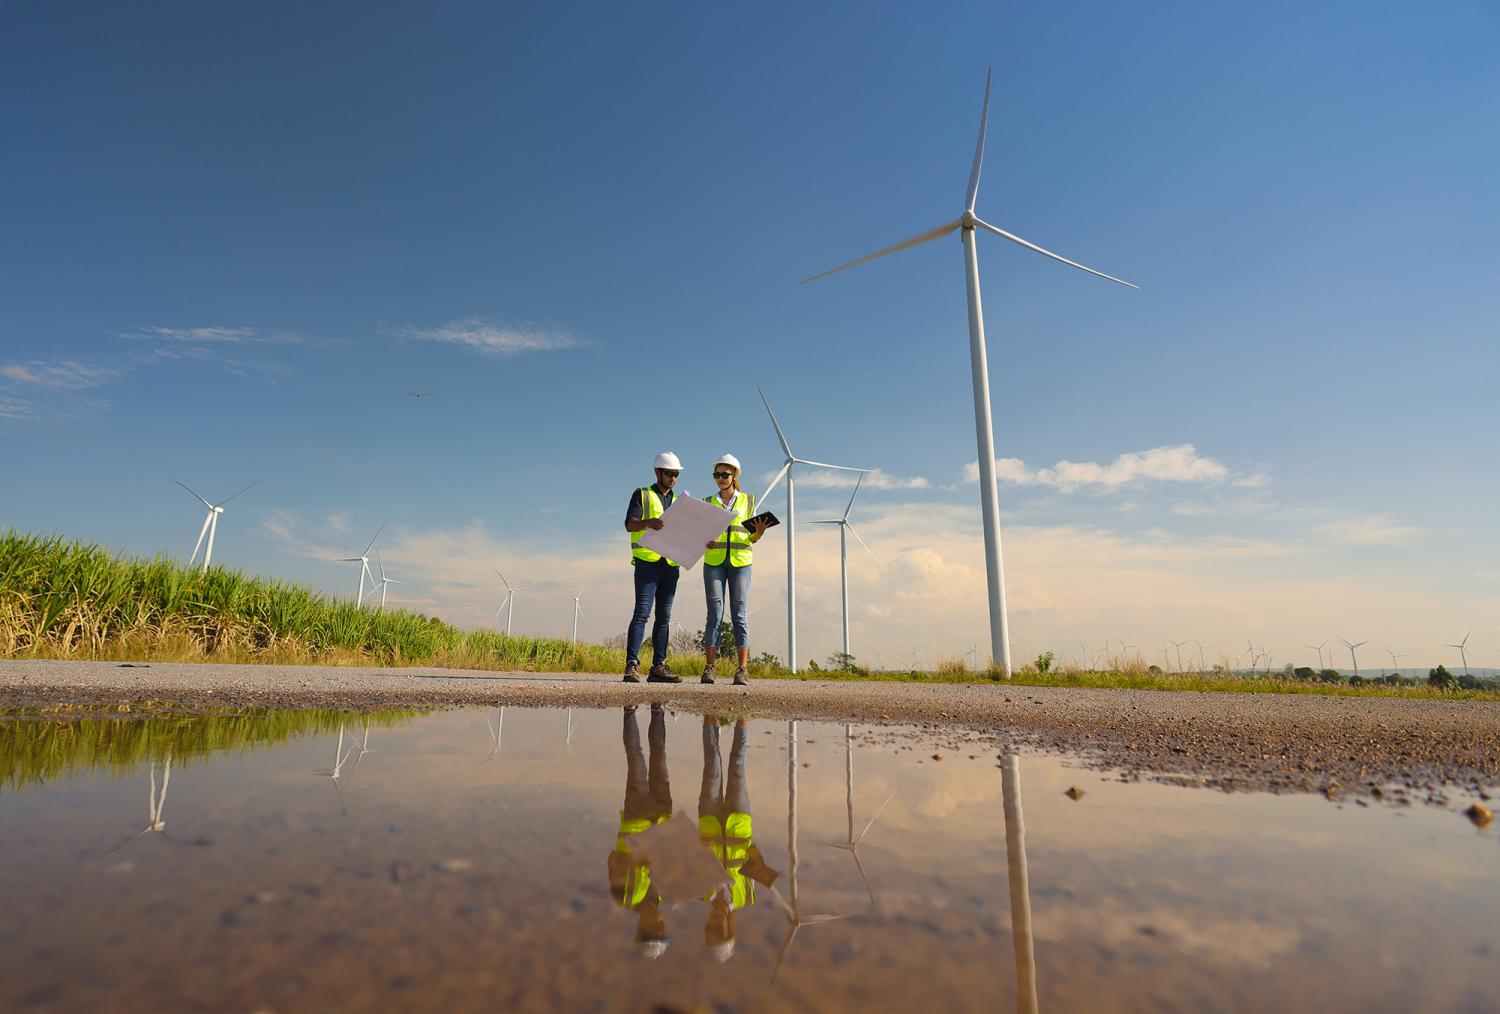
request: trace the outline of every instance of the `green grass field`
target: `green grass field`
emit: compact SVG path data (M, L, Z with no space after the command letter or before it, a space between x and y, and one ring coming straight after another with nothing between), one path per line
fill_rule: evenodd
M623 649L563 640L464 630L435 618L398 609L382 611L323 596L303 587L216 567L203 571L164 558L138 559L62 538L9 531L0 536L0 657L113 660L342 665L412 665L511 671L621 672L625 661ZM1442 690L1425 686L1348 685L1226 674L1166 674L1135 663L1118 662L1105 671L1020 669L1008 682L1025 685L1500 700L1496 690ZM959 660L945 660L935 672L843 672L824 669L793 674L765 661L751 663L752 676L918 682L999 682L1000 672L970 670ZM677 654L673 667L686 676L698 676L704 667L701 658Z

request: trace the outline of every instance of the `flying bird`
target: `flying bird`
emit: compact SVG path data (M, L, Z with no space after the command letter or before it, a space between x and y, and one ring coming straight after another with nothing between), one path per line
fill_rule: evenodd
M408 391L407 393L411 396L419 399L430 395L431 392L421 391Z

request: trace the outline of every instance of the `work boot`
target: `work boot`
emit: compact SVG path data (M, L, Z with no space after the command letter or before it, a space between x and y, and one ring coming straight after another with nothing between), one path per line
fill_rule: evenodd
M630 683L640 683L639 663L635 660L629 660L624 673L623 682Z
M733 685L740 686L748 685L748 673L746 667L739 667L734 674Z
M712 685L715 681L712 670L706 668L700 679L700 683Z
M672 674L664 661L657 660L650 669L647 678L647 682L678 683L682 682L681 677Z

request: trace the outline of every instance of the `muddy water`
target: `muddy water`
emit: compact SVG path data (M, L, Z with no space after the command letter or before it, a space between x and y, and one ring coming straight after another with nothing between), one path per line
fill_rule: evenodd
M1494 1010L1500 1002L1500 836L1449 813L1123 782L1053 757L882 730L809 723L715 721L642 707L636 711L457 710L424 715L304 713L59 722L5 715L0 734L0 1010L602 1009L607 1010Z

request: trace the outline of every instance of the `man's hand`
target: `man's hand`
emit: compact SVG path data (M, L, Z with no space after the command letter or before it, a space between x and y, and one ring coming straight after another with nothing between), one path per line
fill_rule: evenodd
M664 527L664 521L660 518L651 518L643 520L645 527L653 531L661 531Z

